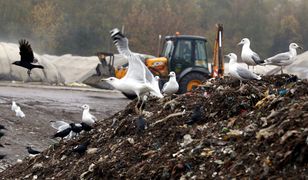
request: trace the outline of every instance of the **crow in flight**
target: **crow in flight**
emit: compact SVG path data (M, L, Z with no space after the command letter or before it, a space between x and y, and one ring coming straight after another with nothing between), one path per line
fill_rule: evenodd
M38 62L37 59L34 58L33 52L31 46L27 40L21 39L19 42L19 47L20 51L19 53L21 57L21 59L20 61L16 61L13 63L12 64L23 67L29 70L27 72L30 78L31 71L33 68L37 68L44 69L44 67L40 65L36 65L31 63L36 63Z

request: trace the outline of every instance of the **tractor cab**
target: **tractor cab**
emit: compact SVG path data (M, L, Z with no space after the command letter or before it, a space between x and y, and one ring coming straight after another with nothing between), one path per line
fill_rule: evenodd
M193 87L201 84L205 80L209 78L210 74L208 67L208 63L206 45L207 40L204 37L188 35L178 35L174 36L166 36L165 41L162 52L159 58L147 59L146 64L153 73L161 77L162 81L167 81L169 72L173 71L177 74L177 79L180 85L179 93L184 93L193 89Z
M196 36L180 35L182 36L167 36L165 45L163 49L162 56L166 57L169 61L169 71L173 71L178 75L184 70L191 67L199 67L208 69L208 63L206 49L206 39L202 37Z

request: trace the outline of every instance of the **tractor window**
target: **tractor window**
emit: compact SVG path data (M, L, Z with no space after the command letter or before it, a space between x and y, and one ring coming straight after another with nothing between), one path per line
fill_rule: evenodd
M205 41L197 40L195 42L195 64L196 66L200 66L207 67L208 66L207 61L206 50Z
M164 46L164 48L162 54L163 57L170 58L170 57L172 54L173 48L174 50L174 45L172 41L170 40L166 42Z
M180 40L179 39L178 44L176 48L175 54L175 58L179 60L183 63L191 64L192 50L192 45L190 40Z

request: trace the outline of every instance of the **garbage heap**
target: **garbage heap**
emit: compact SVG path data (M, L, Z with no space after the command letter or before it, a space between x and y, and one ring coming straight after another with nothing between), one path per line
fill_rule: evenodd
M82 134L76 139L65 141L55 144L36 157L24 159L22 163L13 165L0 174L3 179L19 178L28 179L92 179L132 178L145 179L209 179L250 178L254 179L269 178L285 178L304 179L308 177L308 80L299 80L296 76L288 75L264 76L261 81L250 81L240 86L239 82L229 78L209 80L192 92L162 99L149 99L144 108L145 130L136 123L139 116L135 112L136 101L131 102L124 110L117 113L110 118L101 120L91 132ZM72 151L75 146L90 139L90 144L85 154L79 154ZM201 105L202 117L191 122L191 117L194 109Z

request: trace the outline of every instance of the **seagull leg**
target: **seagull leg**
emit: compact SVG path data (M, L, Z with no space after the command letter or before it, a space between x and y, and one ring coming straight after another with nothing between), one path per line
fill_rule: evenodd
M138 96L138 100L135 106L135 111L138 115L139 114L139 110L138 105L140 101L140 98L138 94L137 98Z

